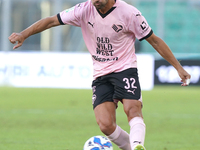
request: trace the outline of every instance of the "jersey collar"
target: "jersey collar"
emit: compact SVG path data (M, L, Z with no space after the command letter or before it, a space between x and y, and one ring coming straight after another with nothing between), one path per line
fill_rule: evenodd
M109 10L108 9L107 13L103 14L98 10L97 10L99 14L102 18L104 18L112 12L116 7L117 6L115 6L117 2L116 1L116 0L115 1L115 3L113 7Z
M113 7L109 10L104 14L103 14L98 10L97 10L101 17L104 18L112 12L116 7Z

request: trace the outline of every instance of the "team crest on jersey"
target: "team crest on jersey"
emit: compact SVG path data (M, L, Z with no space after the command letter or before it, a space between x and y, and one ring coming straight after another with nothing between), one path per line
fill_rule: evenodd
M121 31L123 28L123 26L121 25L115 25L115 23L112 27L117 33Z

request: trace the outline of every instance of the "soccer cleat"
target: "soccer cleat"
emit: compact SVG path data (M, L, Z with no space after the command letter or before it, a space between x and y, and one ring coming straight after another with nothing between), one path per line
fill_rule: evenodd
M140 144L138 144L138 146L137 144L133 150L146 150L144 146Z

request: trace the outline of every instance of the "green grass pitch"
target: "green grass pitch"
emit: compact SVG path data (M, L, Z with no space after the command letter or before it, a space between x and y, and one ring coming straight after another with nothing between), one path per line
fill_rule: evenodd
M86 140L95 135L102 135L96 123L92 107L91 101L92 94L91 90L80 90L58 89L44 89L18 88L0 87L0 150L82 150L84 144ZM157 86L151 91L143 91L143 101L144 105L143 110L144 119L147 126L145 144L147 150L200 150L200 144L199 139L200 133L200 87L196 87L190 86L186 87L176 86ZM129 133L129 126L121 104L117 110L117 123ZM114 150L119 150L115 145L114 146Z

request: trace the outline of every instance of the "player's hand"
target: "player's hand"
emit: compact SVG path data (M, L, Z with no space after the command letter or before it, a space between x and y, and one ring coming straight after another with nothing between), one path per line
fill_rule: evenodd
M190 82L191 75L187 73L183 68L182 70L178 72L181 79L181 82L184 82L180 85L183 86L188 86Z
M8 38L11 43L13 44L17 43L18 44L14 46L13 49L15 49L21 46L22 46L23 43L25 39L23 35L20 33L13 33L8 37L10 38Z

